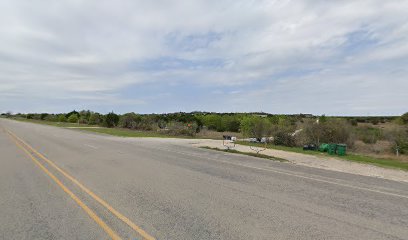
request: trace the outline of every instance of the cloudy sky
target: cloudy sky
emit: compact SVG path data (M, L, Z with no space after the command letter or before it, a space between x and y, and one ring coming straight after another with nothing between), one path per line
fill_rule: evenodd
M83 109L107 112L112 110L120 113L133 111L141 113L187 111L249 112L260 111L275 113L307 113L335 115L398 115L408 111L408 0L334 1L305 0L259 1L222 0L182 1L159 0L151 1L106 1L46 0L40 1L0 0L0 112L60 112Z

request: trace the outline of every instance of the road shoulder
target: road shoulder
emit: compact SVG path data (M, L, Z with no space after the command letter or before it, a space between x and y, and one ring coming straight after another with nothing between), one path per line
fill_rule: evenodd
M365 164L342 160L336 158L316 156L273 149L267 149L262 152L262 154L287 160L291 164L299 165L328 170L348 173L379 178L403 182L408 182L408 172L406 171L396 169L386 168ZM224 148L221 140L198 140L190 145L197 147ZM248 146L236 144L234 149L241 152L245 152L249 153L254 151Z

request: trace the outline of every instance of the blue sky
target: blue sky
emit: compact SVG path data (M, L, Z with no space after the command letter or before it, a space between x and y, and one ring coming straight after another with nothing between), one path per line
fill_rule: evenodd
M134 0L122 1L41 1L34 4L29 1L5 0L0 2L0 112L63 112L75 109L89 109L101 112L115 111L121 113L128 112L153 113L185 111L251 112L262 111L273 113L306 113L336 115L400 115L408 110L408 1L367 0L363 1L238 1L138 1Z

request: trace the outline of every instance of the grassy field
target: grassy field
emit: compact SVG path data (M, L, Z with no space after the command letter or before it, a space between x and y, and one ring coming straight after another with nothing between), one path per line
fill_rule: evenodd
M199 148L207 149L224 152L231 153L240 154L255 157L267 159L277 161L283 162L287 162L287 160L280 158L267 155L262 154L252 153L243 152L232 149L224 149L209 147L204 146Z
M317 151L305 151L300 147L294 147L278 146L270 144L266 145L266 148L273 149L286 151L299 153L304 154L319 156L331 157L340 159L345 160L374 165L382 167L402 169L403 170L408 171L408 162L405 162L394 159L375 158L370 156L361 155L355 154L348 154L344 156L330 155ZM250 146L258 146L256 147L264 146L264 144L244 142L240 141L238 144Z

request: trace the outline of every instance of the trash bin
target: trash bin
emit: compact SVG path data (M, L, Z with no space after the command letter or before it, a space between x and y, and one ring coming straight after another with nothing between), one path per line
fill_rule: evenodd
M337 153L339 156L343 156L347 154L346 153L347 145L345 144L337 144Z
M335 144L331 143L332 144L329 144L328 148L328 152L331 156L332 155L336 154L337 144Z
M322 143L319 147L319 151L324 152L328 151L328 147L329 145L325 143Z
M303 145L303 150L311 150L313 151L317 150L316 145L314 144L305 144L307 145Z

